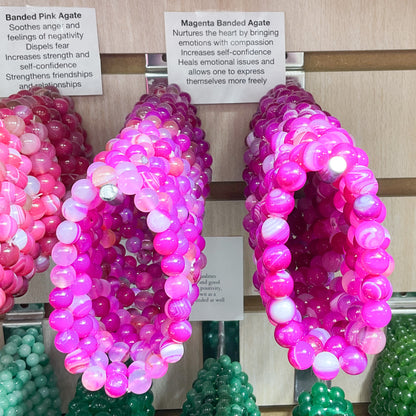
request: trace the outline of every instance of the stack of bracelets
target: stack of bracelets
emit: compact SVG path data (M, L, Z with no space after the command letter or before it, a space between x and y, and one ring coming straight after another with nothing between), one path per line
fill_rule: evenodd
M390 321L391 311L387 303L393 291L388 277L393 272L394 262L386 250L390 242L389 233L381 224L386 214L385 206L377 196L378 184L368 165L368 158L364 151L356 147L351 136L341 127L338 120L320 109L310 94L295 85L280 85L269 91L260 101L258 109L250 124L252 130L246 140L248 149L244 155L246 166L243 177L247 184L245 194L248 213L244 220L244 228L249 232L249 243L253 250L256 269L252 282L259 291L269 319L275 327L274 337L277 343L288 350L288 361L297 369L306 369L312 366L314 373L321 379L333 379L341 369L349 374L359 374L367 367L367 354L377 354L383 349L386 341L383 329Z
M393 316L391 321L387 328L387 341L385 349L377 358L372 381L370 403L368 407L368 411L369 415L374 416L393 415L408 416L416 414L416 318L414 314L398 314Z
M48 356L45 352L42 331L40 327L33 326L25 328L21 327L12 328L4 346L0 349L0 414L5 416L9 415L22 416L62 416L60 409L61 403L56 378Z
M61 201L73 180L86 173L88 165L88 155L92 149L85 143L86 134L81 125L81 121L70 98L61 96L57 90L52 87L48 88L33 87L30 91L22 91L0 101L0 241L1 245L0 262L0 314L7 312L13 307L15 296L20 296L26 293L29 281L35 273L48 270L52 248L57 241L55 234L57 226L61 221Z
M82 373L82 382L85 388L94 391L104 387L109 397L120 397L128 391L138 394L144 393L151 387L152 379L159 378L166 373L169 363L177 362L183 355L183 344L191 335L192 329L188 319L192 306L199 294L197 283L207 260L202 252L206 243L201 235L205 202L209 189L212 158L207 152L209 148L189 96L174 85L157 87L152 94L144 95L135 106L117 137L108 141L105 150L96 155L88 169L86 178L76 181L72 187L71 196L62 204L62 212L65 219L57 228L58 243L52 249L52 257L56 265L51 271L51 280L56 287L50 294L50 304L55 308L49 319L51 327L56 330L55 345L59 351L66 354L65 367L70 373Z

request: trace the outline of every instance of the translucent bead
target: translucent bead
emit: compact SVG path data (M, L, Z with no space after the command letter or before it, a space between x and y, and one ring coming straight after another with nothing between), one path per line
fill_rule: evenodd
M97 391L103 387L105 383L106 379L106 374L105 370L100 366L93 366L86 368L82 375L82 383L84 387L88 390L93 391Z
M136 394L142 394L148 391L152 384L152 378L148 377L145 370L138 369L134 371L129 375L128 380L128 390Z
M56 233L57 237L62 243L67 244L71 244L78 240L78 237L79 239L81 233L81 229L79 225L71 221L62 221L58 226L56 230Z
M320 379L325 380L330 380L336 377L339 371L340 367L339 361L336 356L329 352L324 351L317 354L313 362L313 371Z

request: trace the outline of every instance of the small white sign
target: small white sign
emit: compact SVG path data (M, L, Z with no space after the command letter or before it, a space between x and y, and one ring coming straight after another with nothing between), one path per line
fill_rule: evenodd
M165 12L165 32L169 83L176 83L185 91L191 94L194 104L257 102L268 90L281 83L285 83L285 36L283 12Z
M243 305L243 237L205 237L206 243L204 253L207 257L207 265L202 271L200 280L198 284L200 292L199 297L193 306L190 320L195 321L221 321L242 320L244 312Z
M0 7L0 96L7 96L36 85L42 86L51 85L56 86L62 95L102 95L101 68L98 41L95 9L91 8L67 7L28 7Z

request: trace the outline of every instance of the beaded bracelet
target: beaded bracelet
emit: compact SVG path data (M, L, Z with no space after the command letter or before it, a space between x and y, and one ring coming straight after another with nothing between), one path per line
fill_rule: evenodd
M378 184L368 165L368 158L364 151L354 146L353 138L341 127L338 120L320 109L310 94L295 85L280 85L269 91L259 102L259 107L250 124L252 130L246 140L248 148L244 155L246 166L243 177L247 184L245 191L248 214L244 219L244 227L249 233L249 244L253 248L256 267L252 282L259 291L269 319L275 327L275 341L287 349L289 362L297 369L311 368L320 379L334 379L341 367L347 374L360 374L367 366L367 354L376 354L384 348L385 340L383 329L390 321L391 311L387 303L393 291L388 276L393 272L394 262L386 250L390 242L389 233L381 224L386 214L385 207L377 196Z
M50 316L50 326L56 330L55 345L60 352L66 353L65 366L70 373L82 373L82 384L89 390L95 391L103 387L110 397L120 397L127 391L141 394L148 390L154 378L160 378L166 373L169 363L177 362L183 355L183 344L191 335L192 329L188 319L192 306L199 293L197 284L206 261L203 251L205 243L201 235L204 210L204 198L208 194L212 159L207 153L209 147L188 95L172 85L157 87L152 94L144 95L127 118L124 127L116 138L109 140L104 151L98 154L88 169L86 178L74 183L70 197L63 203L62 210L65 220L57 228L58 242L53 249L52 257L56 264L51 273L51 280L56 287L50 294L50 303L55 309Z
M30 91L23 90L0 101L0 182L0 240L1 244L0 265L0 313L5 313L13 307L14 297L25 294L30 280L36 272L42 272L48 269L52 248L57 241L55 234L57 226L61 222L60 207L66 191L62 178L69 183L62 171L66 172L66 160L57 158L62 141L73 140L75 145L78 135L85 144L85 133L80 124L80 117L74 112L72 100L68 97L62 97L54 87L45 88L33 87ZM77 154L80 165L74 174L79 175L86 172L87 166L84 161L87 148L83 148Z

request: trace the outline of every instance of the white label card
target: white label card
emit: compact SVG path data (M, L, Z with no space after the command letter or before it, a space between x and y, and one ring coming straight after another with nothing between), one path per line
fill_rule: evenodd
M95 9L91 8L67 7L28 7L0 7L0 96L7 96L36 85L43 86L51 85L56 86L62 95L102 95L101 68L98 41Z
M285 37L283 12L165 12L165 32L169 83L176 83L185 91L190 93L195 104L258 102L268 90L281 83L285 83Z
M197 321L219 321L242 320L244 311L243 310L243 237L205 237L206 245L204 252L207 257L207 266L201 271L201 278L198 284L200 292L199 297L193 306L190 320Z

